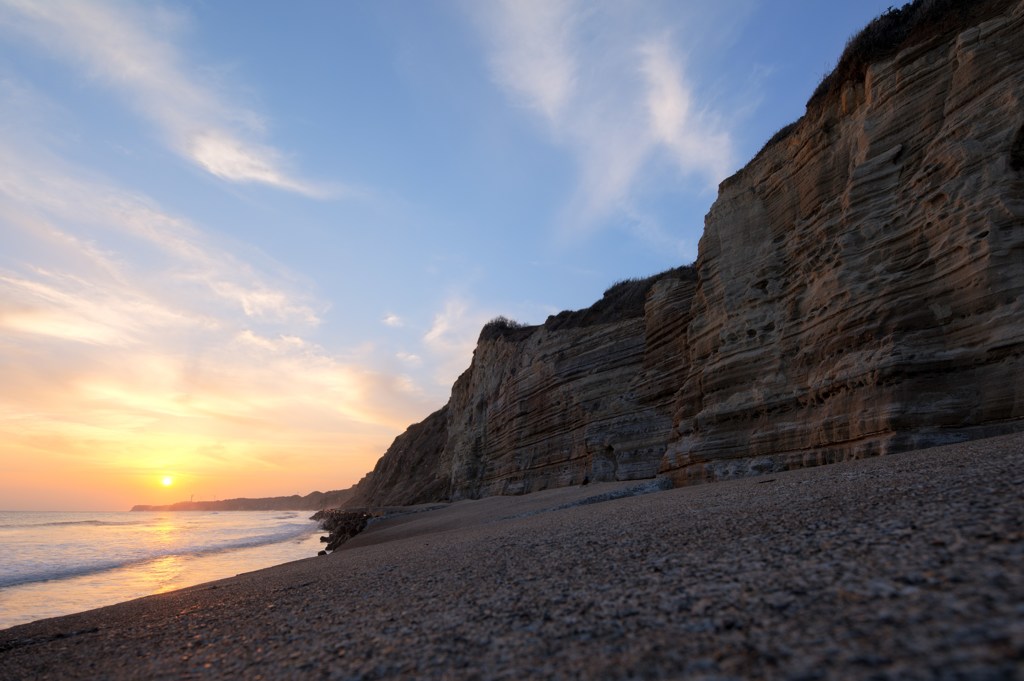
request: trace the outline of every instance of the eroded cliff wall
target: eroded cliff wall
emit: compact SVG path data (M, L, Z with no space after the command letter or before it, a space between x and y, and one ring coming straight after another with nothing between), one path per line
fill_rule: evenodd
M903 48L817 93L804 117L720 188L719 198L709 211L695 266L615 287L591 309L557 315L540 327L484 329L470 368L457 380L447 407L401 436L357 489L353 505L395 504L523 492L593 480L667 476L677 483L710 480L866 456L1024 428L1024 66L1024 2L987 0L943 16L941 30L912 37Z
M839 96L810 111L784 140L768 149L724 185L707 218L697 264L699 279L688 337L690 368L675 405L676 428L661 470L679 481L727 477L747 472L816 464L996 433L1017 426L1024 409L1024 175L1015 165L1014 145L1024 125L1024 3L1016 3L1006 15L960 32L950 40L928 40L869 67L863 82L847 83Z
M588 309L556 315L535 328L489 324L482 333L470 367L455 383L448 405L399 437L373 470L358 485L350 506L383 506L502 494L516 494L589 481L649 478L656 475L672 430L672 412L675 394L686 373L680 354L685 349L686 319L695 288L696 272L687 266L643 280L624 282L612 287L598 303Z
M633 283L647 298L635 317L574 324L555 318L521 338L498 338L480 341L470 370L456 383L450 402L448 450L452 464L451 498L521 493L593 480L622 480L655 477L672 429L672 408L675 390L672 374L679 372L680 333L685 334L684 318L694 291L694 272L688 269L670 272L654 281Z

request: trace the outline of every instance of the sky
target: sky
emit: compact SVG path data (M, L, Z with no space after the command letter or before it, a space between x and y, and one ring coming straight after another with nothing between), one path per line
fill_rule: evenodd
M645 0L240 1L0 0L0 510L127 510L132 504L298 494L349 487L371 469L396 436L446 402L454 379L468 367L481 325L498 314L536 325L560 310L587 307L615 282L691 263L719 182L743 166L775 131L802 115L806 100L855 32L893 0Z

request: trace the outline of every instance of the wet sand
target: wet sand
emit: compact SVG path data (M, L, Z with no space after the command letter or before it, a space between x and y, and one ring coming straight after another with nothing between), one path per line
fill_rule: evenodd
M849 463L602 501L600 496L633 488L637 483L597 484L518 497L463 502L377 522L335 553L79 614L0 630L0 679L135 678L145 679L302 678L369 679L770 678L815 679L879 678L1024 679L1024 434Z

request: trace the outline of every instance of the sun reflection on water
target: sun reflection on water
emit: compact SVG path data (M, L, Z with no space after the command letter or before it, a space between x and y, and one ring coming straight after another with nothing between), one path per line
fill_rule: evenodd
M165 518L159 518L154 524L145 527L145 537L143 541L153 546L171 546L175 539L178 529L174 523L170 520Z
M181 575L184 571L185 558L179 555L170 555L156 559L145 564L138 574L138 586L150 593L161 593L179 588Z
M315 526L289 540L232 548L231 542L258 532L265 533L277 525L295 522L293 518L240 513L236 516L221 517L208 514L179 513L142 516L111 514L104 524L81 523L54 530L70 538L56 547L45 541L47 534L33 526L34 544L41 557L56 566L123 559L122 565L58 579L0 587L0 629L31 620L71 613L153 594L158 594L301 558L314 557L321 547Z

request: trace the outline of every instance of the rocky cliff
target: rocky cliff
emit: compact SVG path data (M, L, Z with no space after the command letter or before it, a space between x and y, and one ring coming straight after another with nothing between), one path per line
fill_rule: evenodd
M483 328L470 368L456 381L448 405L398 437L374 470L356 486L356 493L349 506L385 506L500 494L515 494L595 480L622 480L655 477L672 428L674 394L686 374L678 354L685 348L686 316L696 285L696 271L686 266L645 279L616 283L592 308L551 316L544 325L523 327L499 318Z
M516 493L597 480L666 476L679 484L824 463L1024 429L1024 61L1024 0L921 1L880 18L852 40L835 72L821 84L802 119L782 131L745 168L724 182L707 218L696 265L613 287L594 307L549 318L543 326L522 327L499 320L484 328L470 368L456 382L448 405L400 437L357 488L351 505L395 504Z

